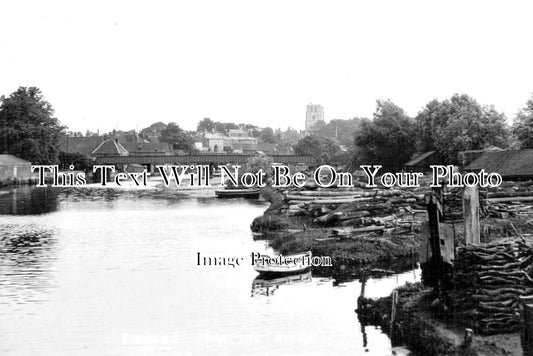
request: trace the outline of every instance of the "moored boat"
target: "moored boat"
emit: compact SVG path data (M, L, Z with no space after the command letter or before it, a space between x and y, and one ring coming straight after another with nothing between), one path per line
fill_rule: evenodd
M254 256L254 261L253 268L258 272L262 274L289 274L302 273L310 268L312 255L311 251L307 251L306 253L286 256L280 255L275 256L263 255Z
M283 285L290 285L310 282L312 279L311 272L309 271L299 274L295 274L285 275L280 277L278 276L270 278L262 274L255 278L252 283L252 296L257 295L269 296L273 295L278 288Z
M216 190L215 193L217 198L237 198L258 199L260 194L260 193L259 189L246 188L244 189L230 189Z

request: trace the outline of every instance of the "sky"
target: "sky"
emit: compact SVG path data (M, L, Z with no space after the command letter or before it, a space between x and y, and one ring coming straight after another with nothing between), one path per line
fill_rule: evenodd
M37 86L55 109L56 117L75 132L141 129L155 122L175 122L187 130L193 130L201 119L208 117L215 121L253 124L263 127L304 129L306 104L312 103L324 106L325 120L372 116L378 99L390 99L413 117L432 99L444 100L457 92L471 95L482 104L492 104L511 120L533 92L532 1L294 1L232 1L11 1L1 0L0 5L0 95L8 95L21 86Z

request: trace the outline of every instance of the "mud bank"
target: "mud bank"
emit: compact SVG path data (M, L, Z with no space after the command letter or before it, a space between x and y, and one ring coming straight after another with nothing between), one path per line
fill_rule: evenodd
M406 345L417 354L422 355L522 355L520 335L516 333L487 336L473 335L471 342L465 341L465 327L460 319L454 319L451 314L441 310L438 300L430 288L425 287L420 283L406 285L397 289L398 294L395 321L391 324L392 304L392 296L375 300L361 298L358 302L358 314L361 322L368 325L379 325L391 338L393 345Z

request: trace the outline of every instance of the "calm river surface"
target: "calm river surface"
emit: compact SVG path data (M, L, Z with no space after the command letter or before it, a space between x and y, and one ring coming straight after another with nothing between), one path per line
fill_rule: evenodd
M268 281L257 280L248 257L251 252L265 252L265 242L254 242L249 224L267 208L267 203L242 200L216 200L211 191L196 197L149 192L123 192L88 189L67 193L47 189L26 187L0 191L0 344L0 353L20 355L81 355L216 354L312 354L391 355L391 343L387 336L374 326L362 327L354 311L361 286L358 280L339 283L330 277L300 276L292 280ZM366 287L367 297L387 296L395 286L419 279L417 270L394 276L369 280ZM206 256L245 256L245 264L234 268L227 266L197 266L197 251Z

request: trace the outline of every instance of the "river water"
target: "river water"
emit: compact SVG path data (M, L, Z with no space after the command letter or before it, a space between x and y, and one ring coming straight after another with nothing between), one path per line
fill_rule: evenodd
M354 311L361 286L358 280L338 281L331 277L319 277L307 274L286 279L267 281L259 279L248 258L251 253L269 251L264 242L253 240L249 224L267 208L267 202L244 200L217 200L210 191L192 196L151 191L139 192L87 189L67 192L41 188L22 188L0 191L0 345L0 353L19 355L64 355L239 354L303 355L348 354L391 355L390 339L378 327L361 325ZM420 279L417 271L367 281L366 295L372 297L386 296L397 286ZM203 256L244 257L245 263L239 266L197 266L197 252Z

